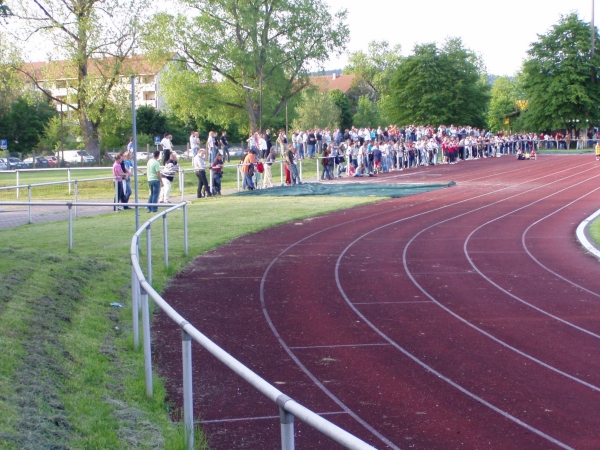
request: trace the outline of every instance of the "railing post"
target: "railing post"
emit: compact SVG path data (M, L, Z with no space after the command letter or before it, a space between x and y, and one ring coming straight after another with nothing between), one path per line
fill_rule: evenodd
M188 450L193 450L194 446L194 425L193 402L192 377L192 341L190 335L183 330L183 326L188 323L186 322L180 325L182 326L182 349L183 371L183 390L185 441L185 448Z
M213 172L212 168L209 170L209 191L212 195L216 195L215 194L213 191ZM211 164L210 168L211 167L212 167L212 163Z
M31 185L29 185L27 186L28 192L28 204L29 202L28 209L28 223L31 224L32 222L31 203L32 199L31 198Z
M152 251L151 246L152 242L151 233L151 225L148 225L146 229L146 240L147 262L147 280L150 285L152 284Z
M181 201L184 201L184 196L185 178L185 173L182 169L179 173L180 175L180 179L179 177L180 183Z
M301 160L303 159L299 160L300 166L300 171L299 176L301 183L303 179L303 163L302 165L303 160Z
M114 203L119 203L118 189L118 185L119 181L115 180L114 181L114 186L115 190ZM114 211L118 212L118 206L114 206Z
M77 219L78 215L77 205L78 199L78 181L76 180L74 181L75 187L75 216Z
M20 173L18 169L16 169L16 176L17 194L17 199L21 198L20 197L20 188L19 190L20 182ZM9 160L9 158L8 157L7 160L7 164Z
M163 214L163 237L164 257L165 267L168 268L169 262L168 240L168 233L167 214Z
M239 193L240 189L240 165L238 165L236 166L237 180L237 190Z
M316 167L316 180L317 182L320 181L320 172L319 167L320 159L318 156L316 159L315 157Z
M137 350L139 349L139 308L138 304L139 300L138 294L139 290L139 282L136 274L132 264L132 281L131 279L132 287L132 321L133 331L134 349Z
M283 186L284 184L284 168L283 166L284 162L281 162L280 165L280 185Z
M287 401L291 400L291 398L284 394L282 394L277 397L276 402L279 407L280 416L281 432L281 446L282 450L294 450L295 446L294 437L294 416L286 411L285 412L284 406Z
M184 253L187 257L188 253L188 218L187 209L187 205L186 203L183 207L183 216L184 224L183 222L184 232Z
M69 223L68 227L69 239L69 252L73 252L73 219L72 208L72 204L69 203L67 206L68 206L69 212Z
M146 393L148 397L153 397L153 391L152 367L151 352L150 329L149 301L148 295L142 286L140 286L141 293L142 313L143 342L144 354L145 377L146 389Z
M70 196L71 194L71 170L69 167L67 170L68 192Z

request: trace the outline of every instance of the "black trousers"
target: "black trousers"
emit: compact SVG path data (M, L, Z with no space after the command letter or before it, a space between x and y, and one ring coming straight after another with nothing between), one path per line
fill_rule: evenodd
M200 170L195 172L198 179L197 197L199 198L203 196L204 195L210 196L211 195L208 181L206 177L206 171L204 170ZM202 191L202 187L204 187L204 194Z

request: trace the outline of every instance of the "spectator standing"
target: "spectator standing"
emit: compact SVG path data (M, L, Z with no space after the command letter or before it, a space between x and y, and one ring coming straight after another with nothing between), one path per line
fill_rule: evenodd
M176 153L172 153L170 159L166 163L163 168L161 172L162 176L162 185L159 196L159 203L172 203L169 201L171 189L171 183L173 182L175 174L179 172L179 168Z
M211 169L213 172L213 190L212 195L221 195L221 181L223 174L223 161L222 156L218 151L211 165Z
M256 150L250 149L243 163L242 171L244 174L244 184L243 182L244 189L254 190L255 188L253 178L256 170L255 165L257 163L256 154Z
M198 179L197 198L208 197L212 196L206 174L205 150L200 150L193 159L193 167L195 171L196 175Z
M160 143L163 149L163 165L167 164L166 163L170 158L170 156L172 148L172 143L171 141L172 137L169 133L165 133L164 137L163 138Z
M272 147L265 161L264 166L264 172L262 188L266 188L267 183L271 187L273 187L272 174L272 165L276 159L276 152L274 147Z
M227 162L230 162L230 156L228 148L227 132L223 129L222 134L222 135L220 139L221 143L221 147L223 152L224 161L226 157Z
M113 166L113 174L117 187L117 192L116 203L127 203L125 192L125 181L127 178L127 174L124 170L122 164L122 155L117 153ZM114 210L121 210L125 208L119 206L114 208ZM126 205L125 209L130 209Z
M286 165L290 173L290 184L293 185L297 184L301 184L297 169L295 162L296 150L292 146L288 144L288 151L286 157Z
M161 180L162 176L160 172L160 164L158 160L160 156L160 151L156 150L153 154L153 157L148 160L147 167L147 180L149 188L150 195L147 203L154 204L158 203L158 198L161 184ZM150 213L159 211L157 206L150 206L145 209Z
M193 130L190 134L189 143L192 150L193 156L194 157L198 154L199 148L199 139L197 139L197 132Z

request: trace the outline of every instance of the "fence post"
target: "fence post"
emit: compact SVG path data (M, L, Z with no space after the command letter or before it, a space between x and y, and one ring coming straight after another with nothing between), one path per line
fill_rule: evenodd
M20 173L18 169L16 169L16 175L17 193L17 199L21 198L20 197L20 188L19 190L20 182ZM9 158L7 158L7 166L9 163Z
M284 184L284 177L283 172L284 174L284 168L283 166L284 162L280 162L280 185L283 186Z
M192 377L192 340L188 333L183 330L183 328L188 322L184 322L181 324L182 328L182 349L183 371L183 390L184 412L185 442L185 448L189 450L193 450L194 446L194 425L193 402Z
M184 201L184 196L185 178L185 173L182 169L179 173L180 175L179 182L180 180L180 187L181 197L181 201Z
M152 365L151 356L150 326L149 307L149 303L148 294L141 285L140 287L141 290L142 314L143 342L144 354L145 377L146 389L146 393L148 397L153 397L153 392Z
M72 205L73 204L69 203L67 204L69 211L69 223L68 227L69 239L69 252L73 252L73 220L72 209Z
M75 187L75 216L77 219L78 215L77 205L78 199L78 181L76 180L74 181Z
M292 399L283 393L276 398L276 402L279 407L280 414L281 434L281 446L282 450L294 450L295 446L294 439L294 416L286 411L285 412L284 406L287 401Z
M164 257L165 267L168 268L169 262L168 240L168 233L167 214L163 214L163 237Z
M32 223L31 206L31 185L29 185L27 186L28 192L28 223L30 224Z
M300 166L300 171L299 176L301 183L303 179L303 160L301 159L299 160Z
M67 168L67 172L68 190L68 194L71 195L71 169L69 168Z
M236 166L237 180L237 190L239 193L240 189L240 165L238 165Z
M115 179L114 181L115 195L114 200L115 198L114 203L118 203L119 202L118 189L118 183L120 182ZM118 211L118 207L116 205L114 208L114 211Z
M319 182L320 180L320 172L319 167L320 159L318 156L316 159L315 157L316 167L316 181Z
M146 233L147 267L147 279L149 284L152 284L152 251L151 246L152 242L151 235L151 225L149 224L146 229Z
M136 274L132 264L132 322L133 329L134 349L137 351L139 348L139 308L138 304L139 300L138 294L139 288L139 282Z
M184 225L183 223L184 231L184 252L187 257L188 253L188 218L187 209L187 205L186 203L183 207L183 215Z

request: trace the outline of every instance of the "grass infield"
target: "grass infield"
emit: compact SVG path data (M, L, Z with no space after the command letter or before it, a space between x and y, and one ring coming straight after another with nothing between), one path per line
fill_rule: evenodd
M74 253L68 253L67 222L52 222L2 230L3 256L0 260L0 403L0 440L2 449L44 448L127 449L176 449L184 447L181 426L171 422L170 416L179 414L165 403L165 391L160 379L155 381L155 398L149 399L145 396L143 364L143 353L133 350L131 315L129 245L134 229L133 211L76 219L74 227ZM182 213L169 215L170 267L165 269L162 259L162 227L153 227L154 286L160 293L170 277L184 268L192 258L236 237L296 219L304 218L379 200L370 198L316 196L299 198L255 198L223 197L193 202L189 209L189 257L184 257ZM197 433L197 448L205 448L201 433ZM110 307L112 302L119 302L124 308ZM141 219L151 217L146 212Z

